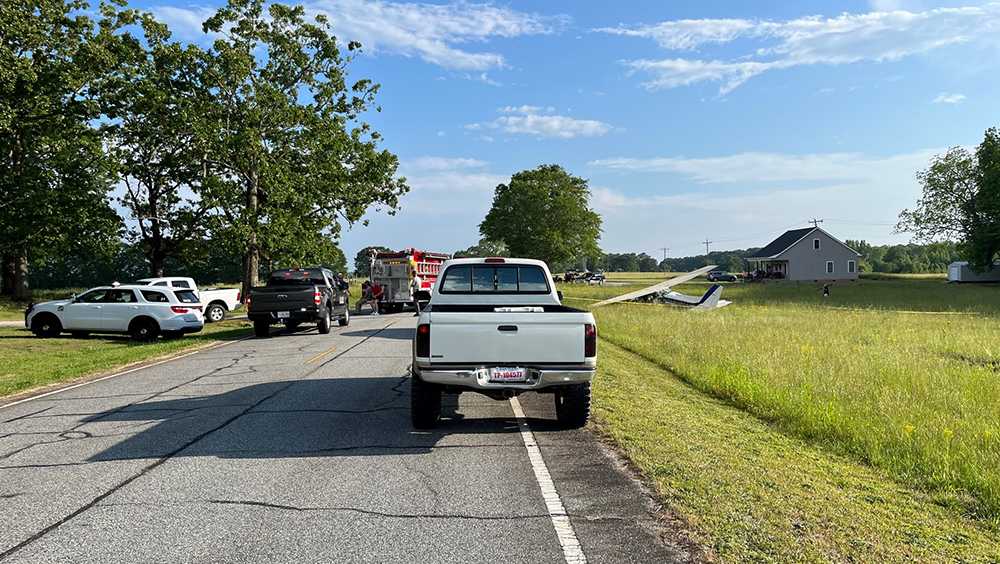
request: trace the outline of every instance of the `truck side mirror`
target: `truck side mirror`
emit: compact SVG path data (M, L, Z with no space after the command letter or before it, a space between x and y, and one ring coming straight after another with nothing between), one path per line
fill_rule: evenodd
M563 293L561 290L557 290L557 296L560 302L563 301Z

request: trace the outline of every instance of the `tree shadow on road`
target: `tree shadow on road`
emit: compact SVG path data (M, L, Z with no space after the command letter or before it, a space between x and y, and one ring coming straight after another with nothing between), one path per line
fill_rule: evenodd
M436 448L524 447L504 435L521 432L508 403L476 396L475 409L486 417L465 417L459 410L457 397L445 395L441 423L433 430L415 431L410 424L409 378L397 378L339 378L284 381L255 384L214 395L156 400L134 404L87 417L86 422L151 422L151 426L92 456L89 461L103 461L168 457L273 458L313 456L367 456L425 454ZM528 418L533 430L542 431L555 429L555 421ZM452 435L471 435L475 437L440 445L441 441Z

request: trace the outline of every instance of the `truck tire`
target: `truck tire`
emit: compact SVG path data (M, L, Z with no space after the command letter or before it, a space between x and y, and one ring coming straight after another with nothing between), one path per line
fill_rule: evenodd
M411 384L411 419L414 429L429 429L434 427L440 419L441 409L442 391L437 385L424 382L415 374L410 378Z
M318 332L321 334L326 334L330 333L331 327L331 317L329 308L323 308L323 315L319 319L317 323Z
M226 308L222 305L216 302L213 302L206 308L204 316L206 321L211 323L223 321L226 315Z
M338 325L341 327L345 327L349 325L350 319L350 311L349 306L345 311L342 317L338 318Z
M574 429L584 427L590 415L591 393L591 384L587 383L560 387L554 395L557 419L561 426Z
M266 320L254 320L254 333L255 337L260 338L264 338L269 337L270 333L270 323Z
M50 313L42 313L35 316L31 324L31 330L36 336L45 338L58 337L63 329L61 323L57 317Z

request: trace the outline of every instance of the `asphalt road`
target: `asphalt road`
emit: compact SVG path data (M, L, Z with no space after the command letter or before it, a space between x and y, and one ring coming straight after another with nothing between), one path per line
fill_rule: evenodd
M0 409L0 561L8 562L567 562L667 562L687 559L650 511L650 501L589 432L556 429L550 395L524 394L518 402L525 418L517 419L512 404L469 393L445 404L446 419L434 432L414 432L409 423L407 367L415 318L404 315L353 318L351 326L323 336L310 329L291 334L274 330L273 338L245 340Z

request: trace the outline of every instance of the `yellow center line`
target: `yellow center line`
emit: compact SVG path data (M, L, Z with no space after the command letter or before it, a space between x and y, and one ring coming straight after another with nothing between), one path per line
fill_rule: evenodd
M330 348L323 351L317 354L311 358L306 361L306 364L312 364L319 360L323 357L335 351L337 346L331 346Z

